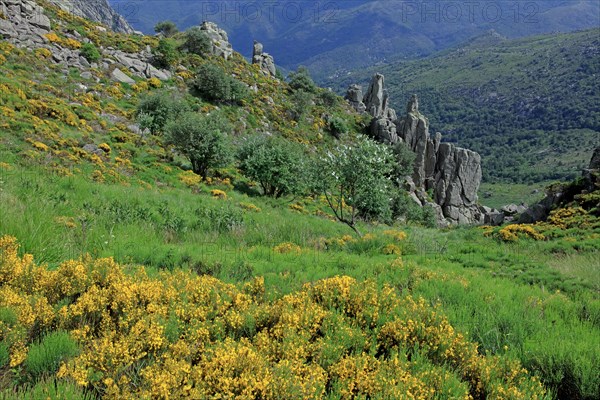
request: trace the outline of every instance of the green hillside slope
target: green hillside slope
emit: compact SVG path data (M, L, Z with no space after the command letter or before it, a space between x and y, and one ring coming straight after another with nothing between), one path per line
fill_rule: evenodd
M279 196L267 196L238 158L214 160L205 177L194 173L184 148L170 144L167 133L196 121L200 127L217 114L225 132L233 153L255 130L309 154L356 145L367 122L329 92L312 86L304 74L291 84L266 76L235 52L229 59L177 50L170 79L141 78L107 55L110 47L136 58L147 45L154 54L169 52L153 37L114 34L43 3L52 26L45 39L21 48L0 38L0 399L137 399L160 398L332 399L413 397L425 399L592 399L600 397L598 336L600 332L598 191L577 197L543 224L434 229L409 221L359 217L360 236L336 220L324 195L292 188ZM51 57L68 49L101 60L81 69L52 62ZM146 131L136 123L156 128L162 115L150 112L150 98L168 106L169 127ZM285 166L306 177L314 166L309 162ZM341 212L350 212L354 193L339 200ZM115 81L115 67L131 79L128 84ZM364 158L357 157L349 172L362 171ZM205 97L195 97L188 91L191 82L204 82L194 88ZM286 152L277 152L270 164L288 160ZM283 167L267 178L272 181L288 173ZM180 118L172 118L181 106L190 110ZM174 49L185 40L183 35L174 36ZM206 151L201 139L189 148ZM300 85L311 92L298 96Z
M493 32L467 44L422 60L384 65L368 70L357 71L340 80L331 81L341 92L352 82L366 83L375 71L384 73L392 102L400 111L411 94L418 93L423 113L430 119L431 131L442 131L444 139L479 152L482 156L484 180L488 182L496 181L529 183L555 179L569 179L575 177L589 160L588 151L600 142L600 86L597 81L600 71L600 30L596 29L576 33L551 35L517 40L504 40Z

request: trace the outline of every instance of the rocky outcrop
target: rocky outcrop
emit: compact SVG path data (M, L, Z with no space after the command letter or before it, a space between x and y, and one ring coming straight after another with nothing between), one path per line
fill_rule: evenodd
M49 0L53 3L60 7L64 10L78 16L103 24L115 32L128 33L133 33L134 31L125 18L115 11L109 4L107 0ZM133 10L124 10L130 12ZM131 5L126 6L131 8Z
M531 223L546 220L551 211L561 206L568 204L577 198L579 195L594 192L600 190L600 145L594 149L588 168L582 170L582 178L570 184L561 184L553 185L546 190L545 196L542 200L528 208L519 215L518 223ZM600 203L596 207L600 208Z
M16 42L20 42L27 46L33 47L34 45L49 42L44 35L50 31L51 27L50 19L44 13L44 8L38 5L35 1L25 0L0 0L0 12L9 19L0 19L0 37Z
M361 101L359 101L360 87L352 84L345 97L358 112L365 111L372 117L369 132L374 139L383 143L394 144L404 142L416 154L412 175L407 181L411 198L418 204L425 207L431 207L438 218L439 225L452 224L465 224L484 223L485 219L498 221L497 211L481 207L478 203L478 191L482 176L480 155L470 150L457 147L449 143L442 143L441 133L436 133L432 138L429 132L429 120L419 112L418 97L414 94L408 103L404 116L398 118L394 109L389 106L389 98L384 86L384 75L376 74L373 78L367 92ZM433 192L433 199L429 199L428 192Z
M102 69L111 74L111 78L117 81L129 83L135 82L125 72L142 79L155 78L166 80L171 78L171 73L166 70L160 70L154 67L151 63L153 55L148 47L136 53L128 53L112 48L100 48L102 59L97 63L91 63L83 56L79 50L62 46L59 42L49 40L48 34L52 32L50 19L44 14L44 8L31 0L0 0L0 10L8 19L0 19L0 36L19 47L30 49L45 48L51 52L50 62L63 66L66 72L70 68L78 68L85 79L92 79L93 75L89 69ZM90 40L74 30L64 30L65 38L88 44ZM104 32L107 28L96 26L97 31Z
M366 112L366 107L363 101L363 94L362 87L356 84L352 84L348 89L345 98L348 102L357 112L362 113Z
M263 52L263 45L257 41L254 41L253 49L252 64L257 64L259 67L262 73L268 76L275 77L276 75L276 68L274 60L272 56L267 53Z
M232 45L229 42L227 33L222 29L218 27L215 23L206 21L200 26L200 30L204 32L207 35L211 42L211 54L228 59L233 53Z
M391 144L396 143L398 139L395 122L397 118L395 110L389 107L389 97L387 92L384 88L384 76L380 74L376 74L373 78L369 87L363 99L363 103L367 111L373 118L370 125L370 135L381 142Z

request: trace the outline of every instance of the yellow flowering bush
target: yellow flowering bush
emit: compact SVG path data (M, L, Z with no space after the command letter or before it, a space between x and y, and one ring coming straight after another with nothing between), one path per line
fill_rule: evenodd
M149 79L148 78L148 83L151 87L155 88L159 88L162 87L162 83L159 78L153 77Z
M108 154L111 153L111 146L106 143L102 143L98 145L98 148L102 150L106 153Z
M223 199L223 200L227 199L227 193L223 191L218 189L213 189L215 190L211 190L211 196L219 199Z
M479 355L476 345L454 330L447 318L422 298L402 297L396 288L340 276L305 284L299 291L271 300L266 300L263 277L241 285L226 284L214 278L180 270L149 276L142 267L127 268L108 258L94 260L89 257L62 262L55 270L37 265L30 254L19 255L19 245L13 236L0 237L0 308L10 309L15 315L15 324L0 324L0 339L9 346L11 368L19 368L26 360L28 351L42 333L57 330L66 331L78 344L80 352L62 362L53 378L71 380L100 398L128 399L133 398L242 398L255 399L388 398L392 399L479 398L547 399L541 384L516 361L504 357Z
M38 58L43 59L48 59L52 56L52 52L49 50L45 48L39 48L35 50L35 54Z
M501 240L509 242L518 240L520 234L532 239L537 240L545 240L544 235L536 231L535 226L524 224L512 224L504 227L498 231L498 236Z
M184 184L189 187L194 187L198 185L201 181L202 180L201 176L200 176L196 174L192 171L187 171L180 173L178 176L179 180Z
M383 254L390 255L401 255L401 249L397 246L394 244L389 244L385 246L384 246L382 250Z
M261 209L255 205L251 203L240 202L239 205L241 208L247 211L257 212L261 212Z
M401 241L406 240L408 236L405 232L401 231L393 230L384 230L383 234L392 238L397 241Z
M301 254L301 247L293 243L288 242L284 242L274 247L273 249L276 253L283 254L290 254L288 253Z

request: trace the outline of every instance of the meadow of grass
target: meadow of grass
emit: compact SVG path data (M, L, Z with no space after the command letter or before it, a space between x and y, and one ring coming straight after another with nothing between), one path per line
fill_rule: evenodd
M227 284L250 285L256 276L264 279L264 300L272 303L302 292L304 285L345 275L360 282L372 282L377 292L391 287L396 295L422 299L445 316L452 327L478 346L478 354L517 360L542 381L551 396L558 398L594 398L598 396L600 354L597 345L600 328L600 301L598 297L598 229L574 231L566 237L540 241L522 237L515 241L502 241L480 228L456 228L441 230L412 226L363 225L364 238L354 237L346 226L332 220L319 198L274 200L233 190L236 180L227 184L201 183L192 188L174 180L173 187L162 189L94 182L79 176L62 177L41 170L14 168L2 172L0 194L3 205L0 232L17 237L21 246L20 254L31 253L51 271L60 270L65 260L82 258L88 253L93 258L112 257L125 267L126 275L136 276L139 265L144 265L149 279L181 271L197 276L210 275ZM54 325L28 335L27 348L38 346ZM46 374L26 374L30 387L54 378L51 367ZM7 324L20 325L5 310ZM212 195L216 187L226 193L226 198ZM19 382L16 373L6 387ZM10 352L15 352L14 344L8 340ZM11 309L15 303L0 304ZM79 339L80 346L86 346L86 340Z

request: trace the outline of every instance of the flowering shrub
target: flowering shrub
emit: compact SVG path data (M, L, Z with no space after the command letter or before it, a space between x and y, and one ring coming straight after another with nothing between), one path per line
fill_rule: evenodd
M35 50L35 53L37 57L43 59L47 59L51 57L52 56L52 52L49 50L45 48L39 48Z
M301 254L301 247L293 243L288 242L284 242L274 247L273 250L277 253L284 254L288 254L290 253Z
M541 233L537 232L534 226L525 224L512 224L504 227L498 231L498 237L502 240L507 242L516 241L518 240L520 234L535 240L545 240L545 236Z
M102 150L106 153L108 154L111 153L111 147L106 143L102 143L98 145L98 148Z
M245 398L253 399L324 398L405 398L409 393L415 398L489 398L546 399L542 385L517 362L507 358L480 355L476 346L451 326L446 317L424 300L401 296L395 287L378 288L375 282L359 282L349 277L336 277L307 284L300 290L271 301L264 300L264 280L260 277L239 286L226 284L210 276L199 276L185 271L163 272L151 279L141 267L130 275L111 258L94 260L87 258L63 262L56 270L36 265L31 255L18 256L19 246L14 237L5 236L0 239L0 307L15 314L14 323L0 323L0 340L8 346L10 367L18 370L43 332L67 332L77 343L79 353L66 353L57 371L40 371L61 380L66 378L102 398Z
M148 78L148 83L151 87L156 88L160 88L162 85L162 83L159 78L153 77L149 79Z
M406 240L408 236L405 232L401 231L391 230L386 230L382 233L385 235L391 237L397 241L401 241Z
M251 203L248 203L240 202L239 205L241 208L247 211L257 212L261 212L261 209L255 205Z
M383 254L390 255L401 255L401 249L397 246L393 244L387 244L382 250Z
M196 174L192 171L187 171L180 173L178 176L179 180L187 186L190 187L194 187L198 185L201 181L203 179L198 175Z
M223 191L218 189L211 190L211 196L212 196L216 198L223 199L223 200L227 199L227 193Z

